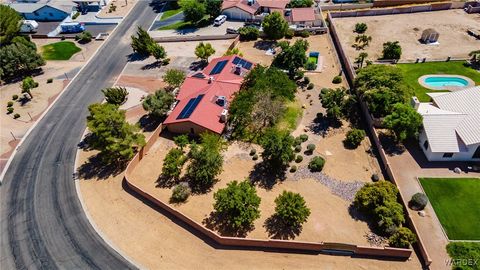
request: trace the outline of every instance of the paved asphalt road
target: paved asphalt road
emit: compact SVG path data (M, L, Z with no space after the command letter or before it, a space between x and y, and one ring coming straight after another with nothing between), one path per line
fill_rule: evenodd
M0 269L128 269L136 268L104 242L89 223L83 211L75 189L74 174L74 164L77 147L86 125L85 120L88 105L102 100L101 88L111 86L127 62L127 57L132 51L129 44L131 35L138 25L148 28L160 9L158 5L141 0L110 37L95 57L77 76L57 102L26 139L15 156L5 176L0 192Z

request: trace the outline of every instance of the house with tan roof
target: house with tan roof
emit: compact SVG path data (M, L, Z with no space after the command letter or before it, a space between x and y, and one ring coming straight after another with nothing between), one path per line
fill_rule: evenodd
M420 103L415 97L413 103L415 108L423 117L423 129L420 134L419 139L420 146L429 161L480 161L480 86L477 86L452 92L447 92L429 93L428 95L432 98L432 102L426 103Z
M213 59L203 71L200 71L188 76L180 88L177 97L177 104L164 122L169 131L175 133L182 133L199 134L205 131L208 131L219 134L223 133L227 121L229 104L232 100L235 93L240 90L244 76L254 67L253 63L237 55L232 55Z

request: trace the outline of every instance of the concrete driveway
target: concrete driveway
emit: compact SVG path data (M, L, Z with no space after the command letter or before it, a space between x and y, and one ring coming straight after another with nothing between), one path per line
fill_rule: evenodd
M150 34L153 37L161 37L184 36L203 36L222 35L226 34L226 30L228 27L237 28L243 27L245 23L241 22L228 21L219 26L210 25L206 27L198 28L194 28L178 30L165 30L151 31Z

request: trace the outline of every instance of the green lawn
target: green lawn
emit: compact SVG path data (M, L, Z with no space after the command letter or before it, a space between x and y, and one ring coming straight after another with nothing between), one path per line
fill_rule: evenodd
M54 43L45 45L41 48L43 58L46 60L69 60L73 54L77 53L77 52L81 51L81 48L77 47L74 42L68 41L62 41Z
M163 12L162 17L161 15L160 21L166 20L167 19L181 12L183 10L180 8L176 8L178 9L171 9Z
M192 28L199 28L207 26L211 23L209 15L205 15L200 21L195 24L196 23L186 21L182 21L164 26L157 29L155 30L180 30Z
M480 179L476 178L420 178L420 181L434 209L436 214L448 236L452 240L480 240L480 201L479 197L480 193Z
M465 61L452 61L448 62L432 62L412 64L396 64L403 71L405 79L405 83L413 88L417 97L418 97L420 101L425 102L430 101L430 97L425 94L428 92L435 92L435 90L431 90L423 87L418 83L418 78L423 75L432 74L443 74L462 75L471 78L478 86L480 83L480 73L468 67L464 66Z
M301 105L298 101L292 101L294 102L289 102L285 104L285 112L284 112L276 126L280 129L286 129L290 131L291 131L295 130L302 115L303 111Z

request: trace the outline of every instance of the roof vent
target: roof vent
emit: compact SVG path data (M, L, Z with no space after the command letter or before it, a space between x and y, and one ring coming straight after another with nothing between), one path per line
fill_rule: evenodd
M253 5L255 1L253 0L248 0L247 3L250 7L251 6Z
M241 75L242 67L242 65L241 64L237 64L235 67L234 72L234 74L239 75Z
M212 76L210 76L208 80L208 82L209 84L213 82L214 81L214 77Z
M220 122L225 123L227 120L228 110L224 109L221 114L220 117Z
M224 96L218 96L216 100L216 104L222 107L225 107L227 102L226 97Z

